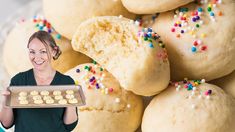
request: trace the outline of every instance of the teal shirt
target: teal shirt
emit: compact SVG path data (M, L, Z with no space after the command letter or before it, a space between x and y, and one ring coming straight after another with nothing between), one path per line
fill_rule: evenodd
M65 113L65 108L31 108L23 109L25 108L21 108L17 109L13 109L14 117L15 132L69 132L73 130L76 126L78 121L75 121L74 123L66 125L63 121L64 111ZM22 72L14 76L11 80L10 86L38 85L36 83L36 82L33 71L33 69L24 72ZM73 79L70 77L62 74L57 71L50 85L67 85L71 84L71 85L75 84Z

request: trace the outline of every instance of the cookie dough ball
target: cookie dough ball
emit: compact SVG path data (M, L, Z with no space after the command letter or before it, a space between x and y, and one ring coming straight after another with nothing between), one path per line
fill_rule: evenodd
M19 96L22 96L26 97L28 93L26 92L21 92L20 91Z
M57 90L55 90L54 92L53 90L53 95L58 96L56 95L61 95L61 91Z
M66 94L70 94L68 95L74 94L74 91L72 90L66 90Z
M40 95L47 96L49 95L49 91L44 90L40 92Z
M53 98L55 98L55 100L59 100L63 99L63 96L61 95L57 95Z
M38 91L34 91L36 90L32 91L31 90L30 95L34 96L39 94Z
M141 97L123 89L119 84L117 80L109 73L97 64L88 63L90 64L85 64L75 67L67 72L65 73L70 76L74 79L77 84L81 85L86 98L86 105L78 107L79 111L79 120L80 124L74 129L74 132L87 132L91 131L102 132L133 132L137 129L140 124L142 116L143 108L143 103Z
M182 80L186 77L192 79L199 79L203 78L209 81L226 75L232 72L235 68L235 40L234 42L235 34L235 17L230 17L235 15L235 4L234 0L223 0L222 4L220 0L217 1L213 0L208 0L208 3L199 4L195 4L195 3L182 7L178 10L160 14L157 19L157 20L153 26L153 30L157 31L163 40L167 45L166 47L168 52L171 70L171 80L177 81Z
M53 104L54 102L54 100L52 99L47 99L46 102L46 104Z
M194 0L121 0L124 6L131 12L138 14L149 14L163 12L171 10L183 5L184 5L193 1Z
M38 100L34 100L34 103L37 104L43 104L43 100L39 99Z
M59 2L56 0L43 0L43 10L46 17L52 24L58 32L67 38L71 40L73 35L75 32L78 25L82 22L86 20L95 16L117 16L122 15L126 17L134 19L135 15L133 14L128 12L123 6L120 0L101 0L103 1L97 0L67 0L60 0ZM56 2L56 6L51 6L55 4Z
M211 83L216 85L220 87L226 92L231 95L235 98L235 72L232 72L232 73L228 75L218 79L212 80Z
M133 21L125 18L115 17L97 17L88 20L84 22L78 27L77 31L74 36L72 41L72 45L75 50L83 53L89 56L95 60L105 68L117 78L121 86L127 90L134 92L135 94L147 96L154 95L158 93L167 87L170 78L169 65L166 50L163 43L159 38L158 34L153 32L151 28L145 28L141 29L141 27L135 25Z
M152 100L145 110L142 122L142 132L153 132L157 131L164 132L169 132L173 130L176 132L234 132L235 128L234 124L235 120L235 101L232 97L228 95L220 88L216 86L211 84L205 83L199 80L184 82L178 82L170 86L164 91L158 95Z
M74 98L70 99L67 101L71 104L75 104L78 103L78 100Z
M57 102L61 105L63 105L67 104L67 100L66 99L62 99Z
M90 58L82 54L77 52L72 49L70 41L66 39L59 34L55 32L48 21L42 17L38 16L37 16L32 20L26 20L22 22L17 23L15 27L11 30L7 37L4 45L3 54L3 63L6 68L7 72L12 76L13 76L19 72L27 70L33 67L29 59L28 54L29 50L28 52L27 44L30 37L33 33L39 30L44 30L50 32L54 38L57 44L60 48L62 52L61 56L56 60L52 62L52 66L59 71L63 73L69 69L79 64L87 62L90 62Z
M20 103L22 105L27 105L29 103L28 100L20 100L19 104Z

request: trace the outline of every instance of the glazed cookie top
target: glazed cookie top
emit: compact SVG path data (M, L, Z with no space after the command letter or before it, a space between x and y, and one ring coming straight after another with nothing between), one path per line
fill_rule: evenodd
M168 11L176 8L180 6L184 5L193 1L194 0L122 0L123 5L131 12L138 14L150 14L162 12Z
M161 37L164 42L167 43L167 51L168 51L171 69L171 80L181 80L185 77L192 79L206 78L204 79L209 80L221 77L232 72L235 68L235 62L233 61L235 56L235 45L234 47L235 28L234 21L235 23L235 18L230 16L235 16L235 4L234 0L216 0L206 1L202 0L198 3L194 3L180 8L176 10L165 13L160 14L157 20L153 26L153 30L157 30Z
M148 132L157 129L160 131L168 131L173 130L177 132L189 132L187 131L195 132L199 131L204 132L212 131L217 132L224 131L231 132L235 129L234 125L235 117L234 115L235 111L235 101L232 97L228 95L220 88L214 85L206 83L204 79L200 80L186 80L179 82L172 83L167 89L155 97L150 103L146 109L144 115L142 125L142 130Z
M44 13L46 17L52 24L56 29L56 30L64 36L69 39L72 39L72 37L80 23L90 18L97 16L117 16L122 15L126 17L134 19L135 15L131 13L128 12L123 6L120 0L101 0L103 1L97 0L67 0L60 0L59 2L56 0L43 0L43 7ZM56 6L50 6L55 4L56 2Z
M80 111L87 110L103 110L116 112L121 111L119 112L130 111L134 109L137 109L137 111L142 111L143 105L143 103L141 97L136 95L121 88L117 80L109 73L99 65L95 62L91 63L88 63L79 65L65 73L70 76L75 80L76 84L78 84L82 86L86 99L86 105L78 108Z

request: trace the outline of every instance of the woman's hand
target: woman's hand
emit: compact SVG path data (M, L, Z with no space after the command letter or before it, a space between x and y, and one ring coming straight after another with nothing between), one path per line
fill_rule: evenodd
M0 111L0 120L5 127L10 127L13 123L14 119L13 112L12 108L10 108L6 107L6 99L8 95L9 97L11 93L9 93L11 92L7 90L3 90L2 92L1 90L1 96L3 96L2 98L1 105L2 107Z
M64 117L64 123L66 124L70 124L74 122L78 119L76 109L76 107L66 107Z
M11 93L9 92L11 91L5 90L1 91L2 100L1 103L2 108L5 107L6 107L6 99L8 95L9 97Z

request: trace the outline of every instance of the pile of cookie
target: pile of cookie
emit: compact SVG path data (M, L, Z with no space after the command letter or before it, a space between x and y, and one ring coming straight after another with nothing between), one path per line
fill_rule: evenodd
M34 90L30 92L19 92L18 95L18 103L22 105L30 105L51 104L55 104L64 105L69 103L70 104L74 104L78 103L77 97L76 99L73 90L67 90L62 93L64 91L56 90L50 92L46 90L40 91L41 92Z
M52 34L62 51L59 60L52 62L53 66L61 72L70 76L83 88L86 99L86 105L79 108L79 123L74 131L121 132L132 132L138 129L144 132L162 131L191 132L234 132L235 128L235 87L235 42L235 0L128 0L59 0L43 0L43 15L36 15L30 19L21 19L9 34L4 45L3 56L4 64L11 77L19 71L27 70L32 67L28 59L26 45L29 37L34 31L43 30ZM51 103L62 98L58 95L51 92L52 97L39 94L35 97L36 103ZM26 97L19 95L19 101L23 104L27 104ZM63 99L72 99L71 93L67 95ZM142 99L148 100L144 105ZM11 49L17 49L14 53Z

